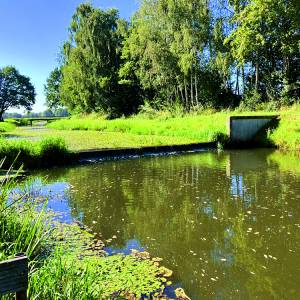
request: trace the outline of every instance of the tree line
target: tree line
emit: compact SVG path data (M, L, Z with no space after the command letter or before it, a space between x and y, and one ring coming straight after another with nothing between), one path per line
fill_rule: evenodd
M134 14L130 22L120 18L117 10L113 9L105 11L86 3L78 6L69 26L69 38L62 46L59 65L50 75L45 86L48 107L66 106L71 112L104 112L113 117L135 113L146 102L156 108L169 107L180 105L186 112L203 107L230 108L240 106L250 109L256 109L259 105L267 103L274 108L298 101L300 96L300 17L300 1L294 0L142 0L138 11Z

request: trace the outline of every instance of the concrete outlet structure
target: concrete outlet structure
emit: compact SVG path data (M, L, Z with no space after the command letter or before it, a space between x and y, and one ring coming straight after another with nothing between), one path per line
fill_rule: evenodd
M229 117L228 126L229 134L230 138L230 142L234 144L239 144L249 142L251 142L258 132L264 128L266 128L270 123L278 118L278 116L233 116Z

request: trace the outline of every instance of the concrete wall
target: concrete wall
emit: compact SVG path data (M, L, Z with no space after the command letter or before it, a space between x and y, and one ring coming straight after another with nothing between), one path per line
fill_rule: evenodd
M229 118L229 131L230 141L233 143L242 143L251 141L260 130L265 127L273 120L277 118L277 116L236 116Z

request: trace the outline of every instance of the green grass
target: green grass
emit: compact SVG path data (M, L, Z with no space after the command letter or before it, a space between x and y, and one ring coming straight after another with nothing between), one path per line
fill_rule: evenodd
M268 133L268 143L282 149L300 150L300 105L294 105L294 106L284 110L276 112L267 112L263 111L253 112L204 112L200 115L188 115L180 117L172 117L165 115L160 115L156 118L148 118L143 115L139 115L128 118L123 118L112 120L106 120L100 117L90 116L80 118L75 116L71 119L62 119L54 122L47 125L48 130L33 130L29 127L19 127L7 133L8 134L30 139L30 138L39 139L50 137L56 137L65 140L67 148L72 151L95 149L120 148L131 148L147 146L174 145L208 142L216 141L220 137L226 136L227 132L227 120L230 115L270 115L279 114L281 118L278 128L277 128Z
M189 144L198 142L197 139L183 137L179 137L156 135L139 135L131 133L113 132L85 131L80 130L76 131L64 130L56 130L52 129L46 130L33 130L23 127L9 133L10 134L30 140L31 138L38 139L53 137L60 138L64 140L68 149L72 151L76 151L93 149L116 148L136 148L146 146L172 145L179 144Z
M12 123L6 122L0 122L0 133L8 132L14 130L16 126Z
M111 132L128 133L136 135L151 136L157 136L183 138L187 138L193 140L193 141L204 142L213 140L217 133L226 133L226 123L227 113L216 113L214 114L195 116L191 116L163 119L147 119L138 116L126 119L124 118L112 120L84 118L80 119L59 120L48 125L49 128L61 130L90 130L104 132Z
M269 138L271 142L279 148L285 150L295 150L300 151L300 109L295 109L287 112L282 112L280 120L279 125L274 131L269 134Z
M16 163L16 167L20 167L21 163L25 168L33 168L44 167L63 164L69 161L71 154L67 148L64 141L58 138L45 138L40 141L14 140L10 140L0 139L0 159L6 158L4 163L4 167L10 166L18 155L18 162Z

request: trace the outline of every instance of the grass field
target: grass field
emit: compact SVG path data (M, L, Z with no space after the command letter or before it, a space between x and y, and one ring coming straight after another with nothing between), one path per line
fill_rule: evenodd
M277 128L268 134L269 142L278 148L294 150L300 150L300 105L295 105L288 109L277 112L220 112L216 113L208 112L204 112L199 115L189 115L182 117L165 117L149 118L140 115L129 118L123 118L112 120L106 120L102 118L88 117L65 119L56 121L47 125L47 129L33 130L29 127L19 127L4 134L19 136L28 139L41 139L44 137L58 137L64 139L68 148L73 151L93 149L139 147L150 146L184 144L206 142L211 142L216 140L218 136L227 134L227 120L230 115L265 115L280 114L281 119Z

